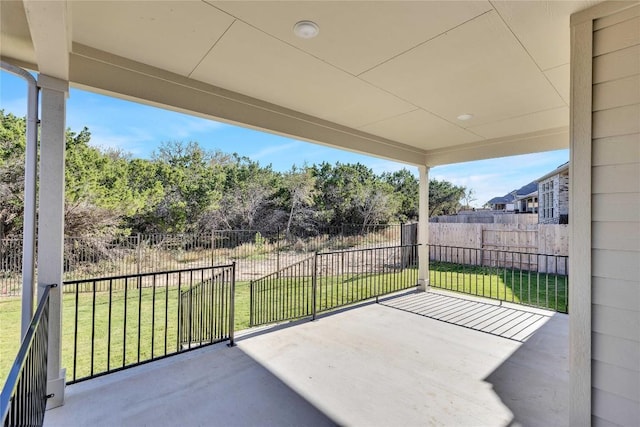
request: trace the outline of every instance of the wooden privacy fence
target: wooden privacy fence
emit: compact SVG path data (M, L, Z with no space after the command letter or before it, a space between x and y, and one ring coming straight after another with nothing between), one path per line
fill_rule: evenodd
M527 225L503 224L463 224L441 223L429 223L429 244L480 249L489 249L506 251L568 256L568 250L569 234L567 225L547 224L531 224Z

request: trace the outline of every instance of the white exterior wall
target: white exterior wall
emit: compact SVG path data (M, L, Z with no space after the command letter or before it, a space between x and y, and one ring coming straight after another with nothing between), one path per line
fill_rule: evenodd
M616 16L594 21L593 132L592 195L592 330L592 404L593 424L639 425L640 419L640 157L637 150L640 145L640 63L621 65L618 56L628 54L640 56L637 50L640 46L640 6Z
M636 426L640 421L640 4L619 2L599 5L572 18L574 37L572 50L584 52L591 48L592 73L588 70L572 74L572 119L573 123L572 148L572 180L590 178L590 184L572 184L572 198L578 197L587 206L591 200L591 208L581 212L580 206L571 201L572 209L570 223L576 219L580 222L577 227L572 226L571 259L580 283L573 277L574 294L569 313L577 313L577 318L572 320L572 351L591 355L586 363L580 354L572 354L572 400L577 399L572 408L572 425L584 424L584 405L590 405L590 420L592 425ZM584 327L590 323L591 336L583 335ZM586 243L591 248L590 255L579 248ZM590 376L590 394L582 394ZM589 277L582 277L579 269L590 271ZM586 212L590 218L585 224L580 217ZM583 312L590 299L590 313ZM591 84L584 84L584 78L591 78ZM584 54L578 61L588 61ZM587 105L592 113L585 115ZM584 31L591 26L590 34Z

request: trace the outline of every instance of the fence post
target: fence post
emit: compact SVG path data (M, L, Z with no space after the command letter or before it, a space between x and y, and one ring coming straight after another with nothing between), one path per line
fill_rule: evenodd
M280 277L280 228L278 225L277 229L276 244L276 278L279 279Z
M212 268L215 264L215 255L214 250L215 252L215 246L214 244L215 240L213 237L213 230L211 230L211 266Z
M317 308L317 266L318 252L315 252L313 262L312 286L312 320L316 320Z
M254 281L250 279L250 303L249 301L250 309L250 327L254 326L255 319L254 314L255 306L254 308L255 303L254 298Z
M139 275L141 272L141 261L142 257L141 238L141 234L137 232L137 274Z
M236 263L235 260L232 264L230 292L229 320L229 346L232 347L234 346L234 337L235 315L235 277Z
M138 274L137 283L137 287L139 290L142 286L142 279L139 275L141 274L142 250L141 243L141 234L137 232L137 276Z

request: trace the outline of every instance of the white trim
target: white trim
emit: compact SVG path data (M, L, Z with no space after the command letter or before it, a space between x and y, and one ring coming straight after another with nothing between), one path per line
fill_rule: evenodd
M428 247L429 241L429 167L425 166L419 166L419 213L418 236L418 242L420 245L418 249L418 288L422 291L427 291L429 287L429 251Z
M593 23L590 19L571 27L571 106L570 129L570 204L569 209L570 239L569 250L571 287L569 297L570 381L569 388L570 404L570 426L587 426L591 424L591 281L592 272L591 251L592 242L591 235L591 196L592 96Z

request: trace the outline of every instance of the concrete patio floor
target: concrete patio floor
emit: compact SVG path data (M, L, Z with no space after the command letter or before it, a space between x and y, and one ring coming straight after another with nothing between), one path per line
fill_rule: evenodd
M309 426L336 425L377 426L568 426L568 316L514 306L501 306L494 302L434 291L426 293L409 293L320 316L317 321L302 321L267 329L248 331L237 340L237 346L215 345L70 386L66 390L66 405L46 412L45 426Z

